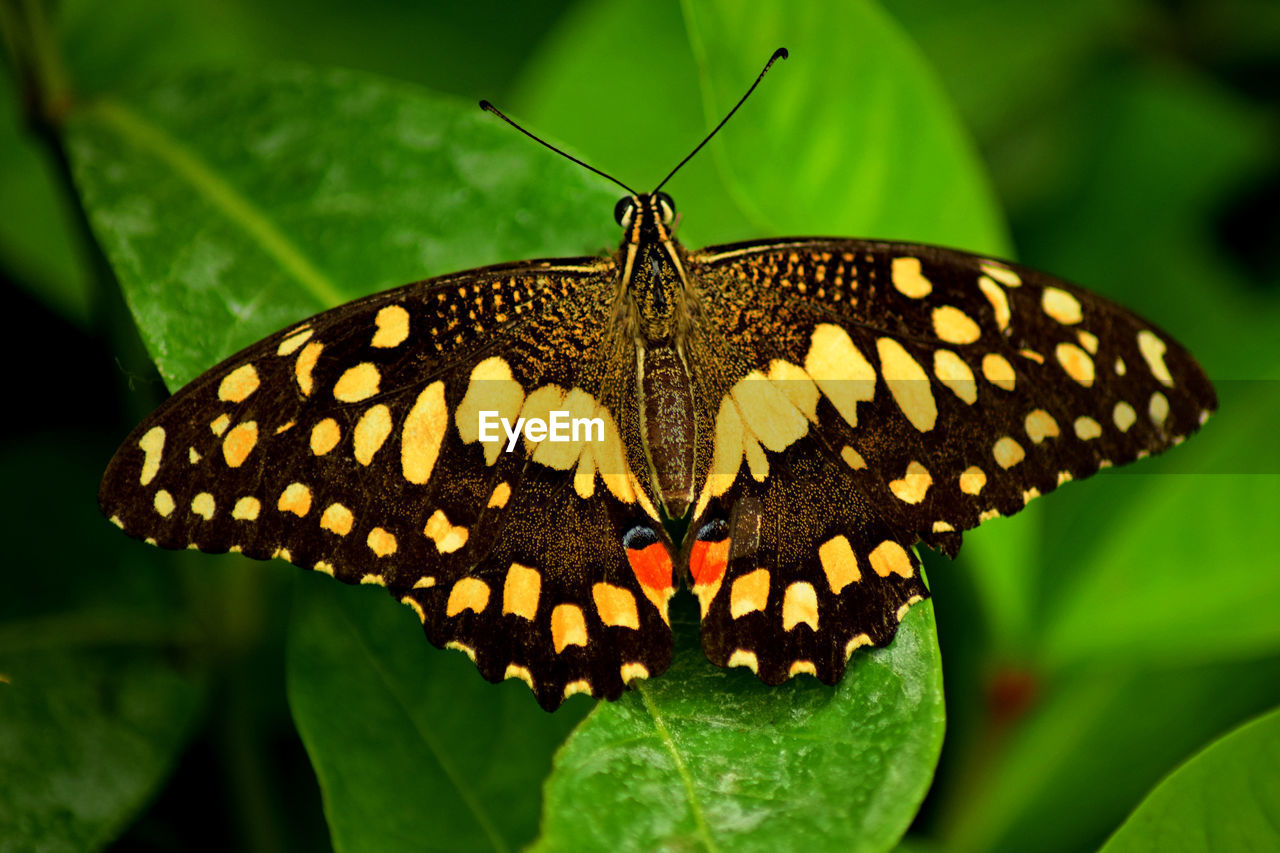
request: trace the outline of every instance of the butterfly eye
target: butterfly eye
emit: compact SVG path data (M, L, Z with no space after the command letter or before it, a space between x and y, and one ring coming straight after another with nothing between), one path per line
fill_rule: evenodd
M664 225L669 225L673 222L675 214L675 205L673 200L667 193L660 192L656 194L656 199L661 216Z
M624 230L629 228L632 222L635 208L634 202L631 197L624 197L618 201L615 207L614 214L615 220Z

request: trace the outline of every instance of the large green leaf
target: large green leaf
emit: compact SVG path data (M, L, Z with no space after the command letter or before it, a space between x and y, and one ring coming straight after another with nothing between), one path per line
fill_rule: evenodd
M1278 709L1223 736L1185 763L1157 786L1105 845L1102 853L1125 853L1236 850L1274 850L1280 847L1280 716Z
M115 837L160 786L177 759L199 715L204 693L203 672L189 642L196 633L184 618L179 579L158 553L138 552L100 520L91 499L105 449L95 436L71 431L3 450L0 466L12 487L0 494L0 509L6 524L5 592L0 608L0 845L13 850L77 851L96 848Z
M647 683L618 702L597 707L561 750L547 788L541 850L886 850L892 848L913 817L929 785L941 745L944 722L941 673L931 601L910 610L891 647L855 656L843 681L834 690L806 677L766 690L747 672L723 673L698 654L693 630L680 632L688 641L665 677Z

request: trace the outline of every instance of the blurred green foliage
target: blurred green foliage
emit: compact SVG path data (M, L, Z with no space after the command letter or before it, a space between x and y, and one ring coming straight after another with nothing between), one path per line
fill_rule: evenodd
M1065 850L1108 849L1275 845L1276 715L1219 737L1280 703L1280 565L1270 536L1279 512L1280 304L1280 7L1266 0L1091 0L1050 6L1007 0L895 0L884 7L709 3L346 4L331 0L123 2L0 0L8 80L0 89L0 267L17 332L4 342L21 415L4 426L6 594L0 607L0 849L391 849L624 848L892 848L927 850ZM118 438L163 395L151 361L174 387L239 346L337 299L491 260L600 251L615 238L607 215L614 192L478 114L469 103L483 96L605 169L640 185L666 173L780 43L793 51L727 133L673 181L687 245L796 232L911 238L1006 253L1119 300L1179 335L1217 380L1223 408L1202 435L1167 456L1074 485L969 535L958 563L929 559L937 620L918 607L892 648L864 657L836 691L809 683L773 690L704 665L693 643L665 677L613 706L578 699L548 717L518 684L485 685L462 658L430 650L409 613L373 590L350 590L278 565L153 552L129 542L95 516L96 480ZM946 685L947 737L938 760L937 653Z

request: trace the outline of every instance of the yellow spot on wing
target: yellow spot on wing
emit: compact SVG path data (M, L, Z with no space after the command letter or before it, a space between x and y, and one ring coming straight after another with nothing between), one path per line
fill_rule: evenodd
M340 503L334 503L327 507L323 513L320 522L320 527L342 536L347 535L352 528L354 519L351 511Z
M248 398L259 386L260 382L258 374L253 364L247 363L237 368L223 378L219 386L217 394L219 400L231 403L239 403Z
M592 695L592 689L589 681L583 679L579 679L566 684L563 693L563 698L567 700L571 696L579 694Z
M166 434L163 427L155 426L146 432L138 442L138 447L143 450L144 458L140 476L140 484L146 486L152 481L158 472L161 463Z
M191 511L202 518L207 521L211 519L215 511L215 500L212 494L208 492L200 492L192 499L191 506Z
M1025 457L1025 452L1019 443L1009 436L1004 436L997 440L993 448L993 456L998 464L1003 468L1007 469L1021 462Z
M736 649L729 657L726 663L726 667L745 667L749 669L753 672L758 672L758 657L754 652L744 649Z
M354 456L359 463L366 466L370 464L374 456L390 434L393 426L389 408L383 404L378 404L365 411L355 426L353 434Z
M448 424L448 412L445 402L443 381L436 381L421 392L404 421L401 442L401 455L402 471L405 479L414 484L423 484L428 481L436 463Z
M332 450L340 440L341 434L340 429L335 419L331 418L325 418L313 427L310 438L310 449L314 455L319 456L326 454Z
M895 339L882 337L877 340L877 349L885 382L902 412L916 429L922 432L931 430L935 424L937 415L936 403L933 396L929 379L924 370Z
M1082 440L1090 440L1101 435L1102 431L1100 424L1093 417L1082 416L1075 419L1073 426L1077 437Z
M370 345L377 348L393 348L400 345L409 336L409 315L406 309L398 305L392 305L381 308L375 318L376 331Z
M312 374L324 345L317 341L307 344L300 353L295 364L295 377L300 389L304 395L311 395L314 386L314 382Z
M256 498L247 496L239 498L233 507L232 516L235 520L253 521L257 519L260 512L260 501Z
M938 338L949 343L958 344L969 344L978 340L981 333L980 328L976 322L961 310L953 306L945 305L934 309L932 316L933 329Z
M782 359L775 359L770 363L768 377L781 393L810 421L817 422L817 406L821 393L815 382L803 368Z
M960 399L967 404L973 404L977 398L976 382L972 370L957 354L949 350L941 349L934 352L934 372L941 383L947 387Z
M1008 391L1014 390L1016 381L1016 372L1007 359L997 353L990 353L984 356L981 367L984 376L990 383L1003 390Z
M993 308L998 328L1002 331L1008 328L1011 315L1008 299L1005 293L993 279L987 276L981 276L979 280L979 288L989 301Z
M1113 411L1113 420L1116 426L1122 433L1126 432L1133 424L1136 420L1136 413L1132 406L1126 402L1122 401L1115 404Z
M1056 420L1043 409L1035 409L1026 416L1024 423L1026 433L1033 443L1038 444L1047 438L1054 438L1059 436L1060 430Z
M998 262L988 260L979 264L981 271L995 280L1009 287L1019 287L1022 283L1021 278L1013 270Z
M364 362L346 370L339 378L334 387L333 394L336 399L342 402L359 402L375 395L379 391L381 376L376 366L369 362Z
M784 631L790 631L802 622L807 624L814 630L818 630L819 614L816 593L812 584L804 581L797 581L789 585L785 591L782 609L782 618Z
M865 460L852 446L845 445L841 452L841 457L852 469L857 470L864 469L868 466Z
M1164 361L1164 356L1167 350L1165 342L1149 330L1141 330L1137 336L1138 347L1151 372L1156 379L1167 387L1173 387L1174 383L1171 374Z
M1168 416L1170 410L1168 399L1161 392L1155 392L1151 397L1149 401L1148 410L1149 416L1153 423L1157 425L1162 425Z
M503 614L514 614L531 621L535 619L540 596L541 577L537 570L513 562L509 568L504 585L503 602Z
M509 499L511 494L511 489L508 483L502 481L494 489L487 503L487 507L494 508L504 508Z
M154 494L153 505L156 512L165 518L171 515L175 507L175 503L171 494L166 490L161 489Z
M437 509L429 519L424 529L424 534L434 542L439 553L452 553L465 545L469 535L468 529L464 526L453 526L442 510Z
M766 449L775 452L780 452L804 435L808 429L808 420L779 389L776 383L770 381L758 371L753 371L733 386L731 393L748 428Z
M629 590L602 582L593 585L592 593L598 616L605 625L631 628L638 630L640 625L635 597Z
M489 586L482 580L472 577L464 577L456 582L452 588L446 606L446 617L452 617L468 609L480 614L487 606L490 594Z
M1080 384L1086 387L1091 387L1095 379L1094 363L1088 354L1075 344L1067 343L1059 343L1055 348L1055 356L1059 363L1069 376Z
M620 668L620 674L624 683L629 683L634 680L639 679L646 679L650 677L650 673L647 667L638 662L624 663Z
M513 379L509 364L502 357L492 356L478 363L471 372L467 390L455 413L455 421L459 435L464 443L475 443L479 438L479 412L491 411L496 413L495 418L504 418L515 424L524 400L524 391L521 385ZM484 444L486 463L492 466L505 445L506 439L500 428L495 431L499 437Z
M292 354L313 335L313 330L305 327L294 332L282 340L277 349L277 355L282 356L287 356Z
M886 577L891 573L896 573L905 578L911 578L913 570L910 558L905 549L897 542L890 540L885 540L869 553L869 561L873 570L881 577Z
M920 463L916 461L910 462L904 475L901 479L894 480L889 483L889 487L893 494L905 503L912 504L918 504L922 502L932 482L931 476L927 469Z
M805 359L804 368L843 419L851 426L856 426L856 404L860 401L869 401L874 397L876 374L873 367L856 347L843 328L830 324L819 324L812 333L810 347Z
M734 580L730 593L730 609L732 617L736 619L747 613L764 610L767 603L770 583L770 572L765 569L758 569Z
M851 546L845 535L838 535L824 542L818 549L820 562L832 592L838 595L847 584L861 581L861 573Z
M1048 316L1065 325L1072 325L1078 323L1082 320L1081 306L1078 300L1068 292L1055 287L1046 287L1042 293L1041 304L1043 310Z
M891 276L894 287L901 293L909 298L918 299L928 295L932 290L932 286L928 279L922 274L920 259L913 257L894 258L891 267Z
M791 665L788 671L788 677L794 677L800 674L817 675L816 667L812 661L806 660L796 660Z
M277 509L282 512L291 512L300 517L305 516L310 510L312 497L310 489L301 483L295 482L287 486L278 500Z
M861 633L851 638L846 645L845 650L846 661L851 656L854 651L861 647L872 645L872 639L865 633Z
M370 530L366 540L368 547L380 558L394 554L397 549L397 540L393 534L380 527L375 527Z
M1082 347L1091 355L1096 355L1098 349L1099 341L1097 337L1088 331L1082 329L1077 331L1077 337Z
M584 616L580 607L572 604L560 604L553 609L551 617L551 628L553 644L556 653L560 653L570 645L586 646L588 641L587 629Z
M230 424L230 417L224 413L214 419L210 424L211 431L217 436L221 436Z
M258 430L256 422L248 421L237 425L226 433L222 446L222 450L225 462L229 467L234 468L241 466L256 445L258 438Z
M986 483L987 479L984 471L977 466L970 466L960 475L959 484L961 491L966 494L974 496L979 495Z

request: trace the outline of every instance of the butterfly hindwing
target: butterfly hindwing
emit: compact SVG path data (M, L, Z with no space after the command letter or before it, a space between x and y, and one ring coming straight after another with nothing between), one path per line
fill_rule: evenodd
M665 609L671 591L669 545L650 494L632 472L637 459L622 437L635 426L615 416L629 387L611 354L610 329L600 321L617 287L610 260L591 258L495 267L410 285L333 309L286 329L233 356L177 393L132 433L109 466L99 494L103 511L128 533L166 547L239 552L261 560L278 556L350 583L381 584L418 614L432 643L463 649L490 681L514 676L528 682L544 707L553 708L574 691L616 697L628 679L656 674L669 665L672 642ZM518 439L511 453L499 425L483 441L481 412L508 418L544 416L556 409L599 423L599 441L558 443ZM624 539L635 530L648 531L656 544L640 574Z
M705 374L700 393L718 402L709 460L683 555L704 611L703 644L714 661L749 665L769 681L807 670L834 682L853 647L888 643L908 604L926 594L911 546L920 541L955 554L962 531L998 515L1009 515L1060 484L1170 447L1197 429L1217 404L1210 384L1187 352L1158 328L1101 297L1026 268L957 251L910 244L836 240L792 240L713 247L689 254L687 264L707 323L696 345L734 368L726 374ZM715 550L698 542L700 530L706 539L725 532L728 545Z

